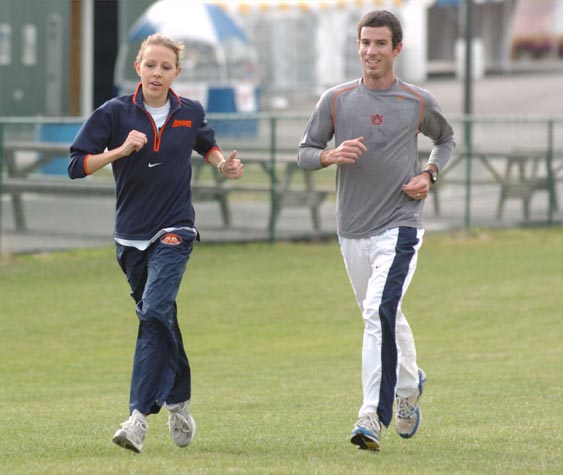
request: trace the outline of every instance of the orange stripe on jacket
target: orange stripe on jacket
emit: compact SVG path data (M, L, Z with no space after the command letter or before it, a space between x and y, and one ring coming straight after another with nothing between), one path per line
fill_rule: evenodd
M87 154L84 159L83 164L83 168L86 175L90 175L90 174L87 167L87 162L91 154Z
M221 148L217 147L212 147L207 153L205 157L205 161L209 162L208 161L209 155L215 150L219 150L217 151L221 152Z

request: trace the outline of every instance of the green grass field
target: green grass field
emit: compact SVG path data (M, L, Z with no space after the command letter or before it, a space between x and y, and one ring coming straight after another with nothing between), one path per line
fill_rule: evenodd
M348 440L361 400L360 371L361 322L336 243L308 244L199 245L194 251L179 298L179 314L193 373L192 408L199 432L188 449L177 449L166 430L166 411L151 417L144 450L140 456L111 444L111 437L128 413L129 380L137 324L132 300L111 249L3 258L0 267L0 404L0 474L458 474L563 474L563 321L562 317L563 233L561 229L428 235L421 252L419 267L404 306L417 340L419 363L430 377L422 400L423 422L419 433L411 440L400 439L392 426L382 434L381 453L358 451Z

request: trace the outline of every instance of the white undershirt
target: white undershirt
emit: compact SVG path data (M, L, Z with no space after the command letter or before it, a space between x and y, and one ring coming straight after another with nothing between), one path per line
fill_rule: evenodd
M155 123L157 128L160 129L164 124L169 113L170 109L170 102L169 98L164 105L160 107L154 107L147 105L149 104L144 103L145 108L151 115Z

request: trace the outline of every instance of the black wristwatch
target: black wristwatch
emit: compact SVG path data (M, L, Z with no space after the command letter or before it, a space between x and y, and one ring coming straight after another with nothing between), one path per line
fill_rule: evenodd
M434 184L436 183L438 178L438 174L430 169L426 169L421 173L427 173L429 176L431 180L431 183Z

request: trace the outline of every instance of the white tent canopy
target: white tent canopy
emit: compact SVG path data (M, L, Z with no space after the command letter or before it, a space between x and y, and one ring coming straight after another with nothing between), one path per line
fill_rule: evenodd
M350 37L345 34L334 34L348 28L366 12L373 9L387 9L397 14L401 20L405 32L404 47L401 55L398 60L398 70L403 79L414 82L425 80L427 75L426 60L427 34L427 10L436 0L319 0L307 1L293 0L219 1L209 0L209 2L219 6L241 18L263 16L279 17L283 15L293 16L309 12L318 14L318 23L315 37L316 47L316 65L317 87L321 89L330 84L338 83L345 79L345 57ZM279 67L280 63L272 66Z

